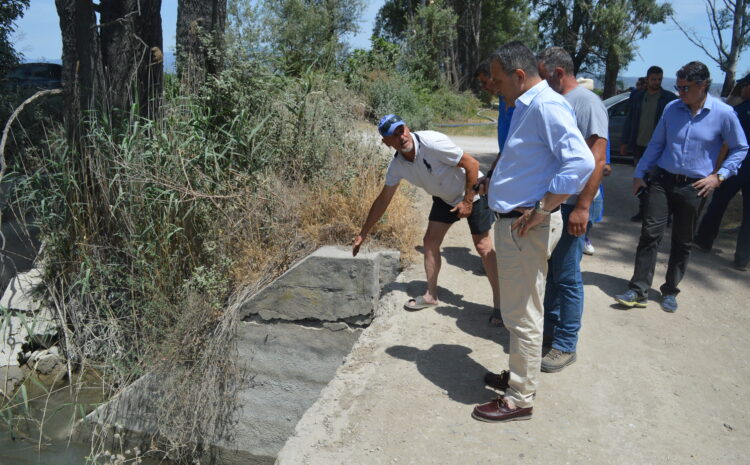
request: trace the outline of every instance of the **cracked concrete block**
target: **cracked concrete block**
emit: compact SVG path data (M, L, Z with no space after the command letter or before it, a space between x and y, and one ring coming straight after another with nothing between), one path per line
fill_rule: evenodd
M398 269L398 251L361 253L356 257L352 257L350 248L326 246L319 249L296 264L271 284L257 293L240 307L240 318L255 314L268 321L277 319L293 321L299 321L309 319L321 321L336 321L370 315L373 311L379 298L383 281L395 275L394 270Z

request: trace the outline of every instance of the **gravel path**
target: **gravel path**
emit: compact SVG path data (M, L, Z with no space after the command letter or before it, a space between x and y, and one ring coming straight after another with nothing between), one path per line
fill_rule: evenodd
M597 253L582 260L586 300L577 362L556 375L542 373L532 421L497 424L480 423L469 416L474 405L489 400L495 393L482 384L483 373L507 368L508 331L486 326L491 310L491 293L464 221L452 228L444 242L439 307L412 313L401 309L408 296L420 295L425 284L421 263L407 270L385 291L378 319L366 330L336 376L297 426L297 434L288 441L277 462L281 464L577 464L750 464L750 399L747 395L750 378L750 345L746 334L750 323L750 273L732 269L733 237L721 237L716 246L724 252L707 254L694 251L679 299L680 309L675 315L662 312L657 301L651 301L646 309L620 310L610 296L624 289L631 275L639 225L628 221L637 204L629 194L632 166L615 165L613 175L605 180L605 218L590 234ZM488 164L497 148L493 138L454 137L455 142ZM655 281L656 288L663 282L667 256L660 252ZM667 251L669 239L663 240L662 252ZM430 199L424 195L425 216Z

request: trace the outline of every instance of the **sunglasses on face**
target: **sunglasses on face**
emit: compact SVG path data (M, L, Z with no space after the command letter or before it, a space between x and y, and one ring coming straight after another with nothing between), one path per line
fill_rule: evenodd
M388 133L388 131L393 124L402 121L402 119L397 116L394 116L389 119L384 123L381 126L379 130L380 130L381 135L384 135Z
M692 86L693 85L685 85L681 86L675 85L674 88L678 93L685 93L689 92L689 91ZM699 85L704 81L697 81L696 84Z

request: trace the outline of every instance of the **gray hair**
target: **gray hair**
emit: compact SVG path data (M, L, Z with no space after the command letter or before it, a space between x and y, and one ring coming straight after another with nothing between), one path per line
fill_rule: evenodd
M557 46L553 46L542 51L537 57L538 62L542 62L547 73L552 73L555 68L559 67L563 69L567 75L574 75L574 66L573 61L569 53L564 48Z
M538 73L537 62L536 58L529 48L519 41L514 41L505 44L496 50L490 57L491 61L497 61L502 67L506 74L511 74L514 70L519 69L523 70L528 76L537 77Z

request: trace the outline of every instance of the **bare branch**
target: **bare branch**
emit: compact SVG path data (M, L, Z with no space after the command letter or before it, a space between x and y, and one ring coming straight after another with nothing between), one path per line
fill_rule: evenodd
M672 22L680 29L689 41L702 50L713 60L718 63L720 63L719 59L713 55L698 37L694 30L689 30L684 27L671 15Z

